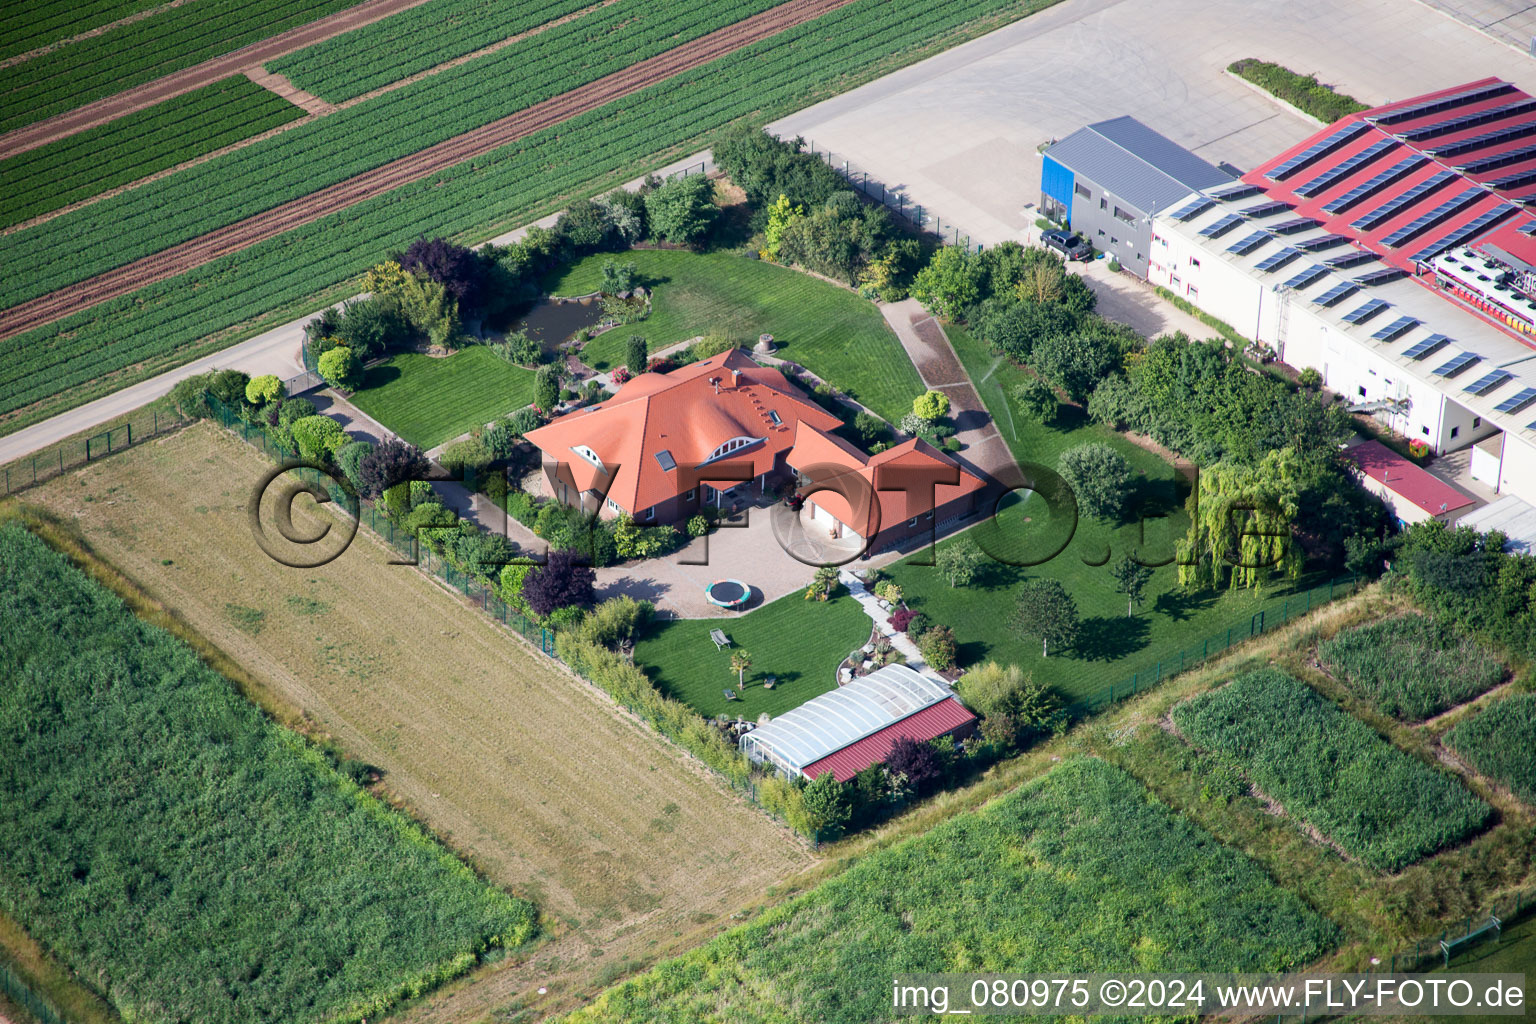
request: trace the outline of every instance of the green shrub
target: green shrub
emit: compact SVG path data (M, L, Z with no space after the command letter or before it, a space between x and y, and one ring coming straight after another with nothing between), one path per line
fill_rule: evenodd
M1515 694L1498 701L1480 713L1460 723L1446 734L1443 741L1477 771L1509 788L1515 795L1529 804L1536 805L1536 694Z
M489 465L494 459L495 455L481 436L475 435L445 447L438 459L443 468L452 473L457 473L465 469L479 471Z
M332 387L351 391L356 388L361 380L363 366L349 347L339 346L324 353L317 359L317 370L326 383Z
M266 374L252 378L247 384L245 390L245 398L249 403L259 406L265 405L276 400L283 392L282 383L276 375Z
M577 631L577 636L585 642L613 649L619 648L632 643L649 623L654 613L654 606L648 601L635 599L627 595L621 595L606 600L596 605Z
M293 437L303 458L325 462L331 461L337 451L350 441L338 422L329 417L320 415L311 415L293 421L290 428Z
M1366 105L1321 83L1312 75L1301 75L1281 65L1252 58L1243 58L1229 65L1227 70L1252 83L1323 122L1331 123L1349 114L1367 109Z
M1388 743L1362 723L1287 674L1272 668L1243 674L1222 688L1175 707L1172 718L1191 743L1235 760L1263 792L1283 805L1288 815L1316 829L1350 855L1379 870L1396 871L1483 828L1493 811L1450 775L1431 768Z
M485 884L430 837L335 770L325 755L270 720L180 640L133 615L123 602L18 526L0 528L0 722L0 770L5 776L0 825L6 848L0 871L7 909L30 934L106 993L127 1020L178 1020L225 1024L261 1020L303 1023L380 1017L402 999L470 970L486 950L523 944L535 934L534 908Z
M1428 616L1409 614L1342 631L1318 646L1319 659L1323 666L1353 690L1375 703L1383 712L1407 721L1421 721L1482 693L1503 680L1507 667L1491 652L1457 628Z
M689 519L686 525L686 531L689 536L695 538L703 536L708 532L709 522L705 516L701 515L695 515Z

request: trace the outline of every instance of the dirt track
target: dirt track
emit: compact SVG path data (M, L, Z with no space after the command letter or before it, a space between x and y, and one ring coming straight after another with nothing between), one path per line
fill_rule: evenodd
M504 118L187 242L0 312L0 339L7 338L126 293L195 268L408 183L433 174L689 70L845 5L852 0L793 0Z
M427 0L365 0L355 6L267 38L209 60L24 127L0 136L0 151L12 156L141 110L325 40L419 5Z

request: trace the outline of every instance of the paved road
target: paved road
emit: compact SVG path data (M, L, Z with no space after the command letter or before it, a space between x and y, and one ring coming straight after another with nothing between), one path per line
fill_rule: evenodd
M9 462L80 432L113 420L168 394L178 380L214 369L238 369L253 375L272 373L285 378L301 373L300 350L303 335L302 326L312 315L266 332L238 345L212 354L0 438L0 463Z
M1238 57L1259 56L1310 73L1367 103L1380 103L1494 74L1536 91L1536 61L1455 19L1408 0L1067 0L1059 5L852 91L774 122L770 127L781 134L799 134L887 186L986 244L1021 236L1039 202L1040 146L1095 120L1130 114L1210 160L1247 168L1305 137L1316 128L1223 72ZM1436 0L1457 7L1518 4L1519 0Z

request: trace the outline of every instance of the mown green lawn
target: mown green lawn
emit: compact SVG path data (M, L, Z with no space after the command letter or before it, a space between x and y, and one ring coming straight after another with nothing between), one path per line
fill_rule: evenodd
M690 705L704 715L728 714L754 720L762 713L777 715L836 687L835 672L841 660L868 640L872 621L846 592L827 602L808 601L798 592L734 618L681 620L658 623L636 646L635 658L665 693ZM753 662L745 674L745 688L738 687L736 674L730 667L732 650L747 650ZM718 651L708 635L713 628L722 628L734 645ZM761 684L769 674L778 677L775 690L766 690ZM726 701L723 689L737 690L741 700Z
M532 400L534 372L508 363L486 348L476 344L442 359L414 352L397 354L368 370L364 385L351 398L356 406L412 444L427 450L524 406Z
M603 371L622 360L629 335L645 335L653 352L700 334L723 333L750 347L762 333L773 334L779 357L804 365L889 420L899 420L923 388L918 374L875 305L850 291L802 273L735 254L640 249L622 253L593 255L549 277L545 286L552 295L587 294L600 288L602 264L610 260L636 263L643 284L654 290L652 314L643 322L605 332L586 347L583 359Z
M918 552L890 568L910 606L955 629L962 667L988 659L1017 664L1076 700L1110 686L1129 682L1133 673L1177 671L1180 651L1218 650L1232 627L1234 641L1247 637L1254 614L1266 608L1272 617L1294 593L1324 581L1310 578L1261 591L1187 593L1178 585L1173 543L1186 532L1188 521L1183 505L1189 487L1166 460L1133 444L1110 429L1089 422L1079 410L1067 406L1058 422L1048 427L1018 416L1006 392L1027 373L993 354L961 328L948 327L950 339L1017 460L1055 470L1062 450L1094 440L1112 445L1126 457L1137 476L1137 496L1148 516L1145 523L1108 523L1081 516L1074 522L1045 514L1039 497L1005 499L996 528L983 526L966 532L985 548L1015 564L991 561L972 587L954 589L928 564L928 552ZM1025 579L1044 576L1059 580L1075 599L1084 628L1075 649L1042 657L1039 641L1018 635L1010 624L1018 587ZM1146 562L1167 561L1155 569L1142 605L1128 618L1125 597L1115 590L1110 567L1135 548Z

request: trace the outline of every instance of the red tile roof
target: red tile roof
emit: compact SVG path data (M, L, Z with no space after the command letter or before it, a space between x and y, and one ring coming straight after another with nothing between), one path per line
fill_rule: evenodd
M560 475L580 491L607 488L607 496L632 515L711 480L697 470L725 443L747 437L754 442L719 458L718 465L735 468L737 479L715 481L731 487L747 471L754 477L774 469L779 454L792 446L798 422L826 430L835 429L841 420L806 399L778 370L762 367L737 348L667 373L644 373L622 386L614 397L596 406L566 414L526 435L551 460L564 464ZM588 460L581 449L593 452L602 467ZM663 452L676 468L664 468Z
M824 487L806 495L809 500L867 539L875 532L922 515L985 487L985 482L942 452L920 439L911 439L870 457L838 438L829 435L809 424L801 424L797 431L795 443L785 461L810 476Z
M847 782L859 772L873 764L885 762L896 740L906 738L924 742L963 729L976 721L976 716L952 697L941 700L804 767L803 774L813 780L830 771L839 782Z
M1474 503L1475 499L1375 440L1371 440L1344 451L1342 456L1365 474L1433 517Z

